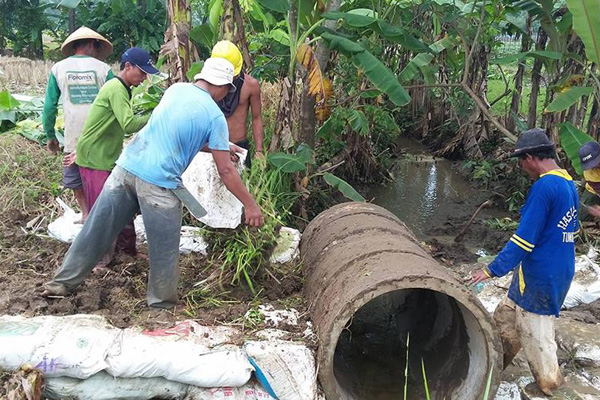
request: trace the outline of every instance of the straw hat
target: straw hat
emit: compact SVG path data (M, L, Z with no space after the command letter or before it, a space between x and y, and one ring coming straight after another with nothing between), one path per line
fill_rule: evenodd
M88 39L97 39L100 43L100 47L97 55L99 59L104 59L112 52L113 48L111 42L96 32L86 27L81 27L69 35L62 45L61 48L63 54L68 57L74 54L74 44L77 40Z

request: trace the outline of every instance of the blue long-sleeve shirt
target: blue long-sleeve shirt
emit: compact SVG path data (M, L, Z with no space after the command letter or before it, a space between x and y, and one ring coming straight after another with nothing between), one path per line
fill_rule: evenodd
M525 204L521 210L521 219L517 230L503 249L486 270L492 276L503 276L516 268L507 296L524 310L537 314L558 316L574 275L575 253L575 240L579 230L578 213L579 197L572 179L565 170L554 170L540 176L531 188Z

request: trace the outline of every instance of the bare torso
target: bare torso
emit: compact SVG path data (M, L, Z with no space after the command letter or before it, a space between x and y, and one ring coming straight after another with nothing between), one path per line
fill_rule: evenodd
M239 105L237 107L234 113L227 118L229 133L229 140L234 143L245 139L247 135L246 130L248 113L250 108L251 100L251 96L259 96L260 90L258 80L247 74L244 77L245 80L241 90Z

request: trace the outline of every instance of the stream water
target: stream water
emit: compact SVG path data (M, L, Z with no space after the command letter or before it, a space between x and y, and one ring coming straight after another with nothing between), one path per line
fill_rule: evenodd
M428 230L459 214L473 213L472 205L465 203L468 199L474 196L476 192L469 183L456 169L450 161L443 159L435 159L428 152L425 146L413 140L402 138L399 145L408 152L406 157L399 162L394 172L394 180L386 185L372 189L368 194L374 203L388 209L404 222L415 234L420 240L429 237Z

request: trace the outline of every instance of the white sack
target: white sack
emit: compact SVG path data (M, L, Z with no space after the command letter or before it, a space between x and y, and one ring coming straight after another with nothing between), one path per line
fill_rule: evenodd
M211 153L198 152L182 176L183 184L204 208L207 212L206 216L199 220L209 226L215 228L235 228L241 223L242 209L242 204L225 186L221 180ZM245 153L236 166L239 173L243 172L244 166L243 162L246 155Z
M253 369L242 350L236 346L221 346L217 348L211 348L177 336L151 336L132 329L127 329L122 332L107 357L107 372L114 376L123 378L142 377L146 378L163 377L172 381L203 387L241 386L249 380Z
M280 341L267 342L261 341L249 341L243 346L247 353L262 371L279 400L315 400L317 393L317 380L315 363L313 354L305 345Z
M24 334L14 338L0 337L0 341L4 342L0 360L0 367L12 370L17 369L22 363L28 363L42 370L47 377L60 376L65 376L84 379L106 368L105 358L119 331L108 324L107 320L102 317L93 315L74 315L62 317L40 317L28 319L21 317L14 317L13 322L20 320L31 325L41 321L41 326L32 334L26 330ZM25 347L25 352L17 346L16 342L29 342ZM6 317L2 317L2 326L7 321Z

